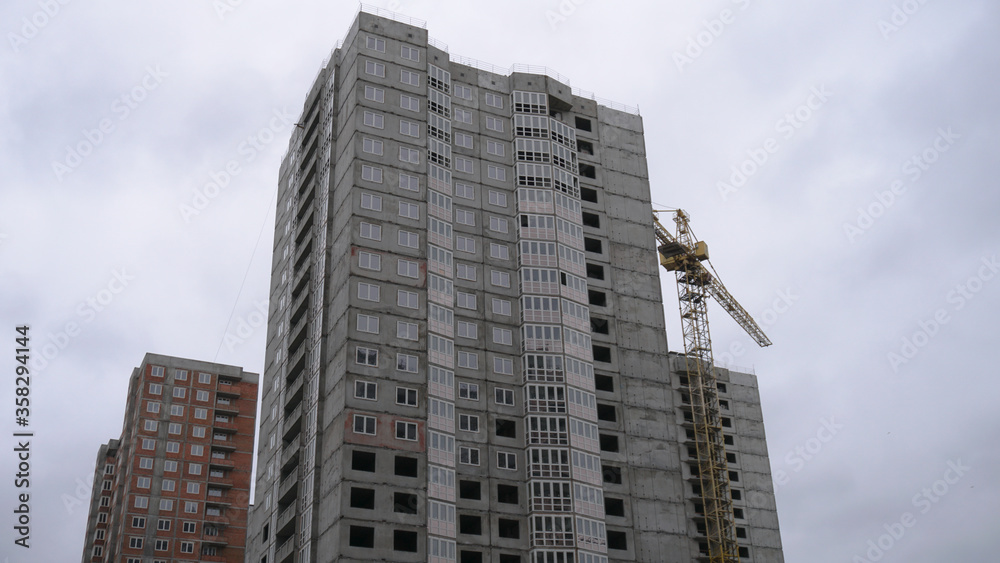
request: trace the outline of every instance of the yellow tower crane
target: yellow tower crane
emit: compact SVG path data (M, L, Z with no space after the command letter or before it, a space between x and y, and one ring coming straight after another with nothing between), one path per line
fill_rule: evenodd
M653 219L661 265L676 275L681 322L684 339L685 367L692 412L700 491L710 563L739 563L726 454L722 431L716 378L711 347L707 309L708 297L713 297L761 347L772 344L751 316L732 296L721 282L708 260L708 249L704 242L696 240L684 211L674 210L677 235L672 235L659 221L655 213Z

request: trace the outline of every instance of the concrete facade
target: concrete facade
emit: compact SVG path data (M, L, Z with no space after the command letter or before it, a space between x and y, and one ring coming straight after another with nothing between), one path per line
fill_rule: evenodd
M683 418L668 355L641 118L633 111L609 107L575 91L557 73L503 70L451 55L418 23L361 12L311 88L280 171L256 489L248 540L247 563L371 561L602 563L613 561L693 561L699 557L698 517L686 477ZM781 561L759 556L748 542L748 561ZM761 531L761 545L775 544Z
M122 436L99 448L82 563L149 563L240 562L244 561L257 398L257 376L238 367L147 353L131 375Z

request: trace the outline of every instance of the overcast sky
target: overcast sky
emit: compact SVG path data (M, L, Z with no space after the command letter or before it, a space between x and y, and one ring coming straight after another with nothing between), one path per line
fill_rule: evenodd
M994 561L1000 548L997 361L997 316L1000 311L1000 193L997 189L1000 4L986 0L914 0L642 2L513 0L503 2L394 0L380 5L426 21L430 33L457 54L508 67L515 62L548 66L570 79L572 85L642 110L654 202L687 210L725 284L765 328L775 345L761 350L717 307L711 313L716 359L755 369L759 379L786 561L807 563ZM278 165L308 89L325 58L353 21L357 6L346 2L231 0L157 2L20 0L0 4L0 330L4 365L13 365L15 325L30 324L35 365L32 382L32 549L13 547L14 456L9 436L0 456L0 554L12 563L80 560L93 467L98 446L120 435L129 377L146 351L221 362L263 372L264 334L257 311L266 307ZM670 347L682 347L673 281L662 276ZM0 387L3 427L15 432L12 376ZM213 178L227 184L221 191L205 190Z

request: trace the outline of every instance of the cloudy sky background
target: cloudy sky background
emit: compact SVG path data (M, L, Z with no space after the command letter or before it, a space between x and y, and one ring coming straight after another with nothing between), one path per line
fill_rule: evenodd
M758 373L772 465L786 561L815 563L881 560L914 563L994 560L999 546L997 507L1000 503L996 360L1000 278L994 258L1000 250L997 132L1000 6L988 0L916 0L641 2L518 0L495 2L403 0L377 4L426 21L430 34L458 54L506 67L514 63L545 65L570 78L572 85L642 109L654 202L687 210L726 285L766 329L775 346L759 350L719 308L711 313L716 358ZM65 2L44 17L43 1L4 2L0 13L0 331L8 365L13 365L14 325L30 323L36 365L32 381L32 549L13 547L12 437L0 449L0 554L12 563L80 560L94 460L99 445L120 435L128 377L146 351L216 361L263 371L264 329L252 326L267 296L277 169L306 90L355 15L356 4L312 1ZM663 276L670 346L682 346L673 280ZM13 375L0 388L2 427L14 432ZM913 516L899 539L882 538L884 555L870 547L908 512ZM218 194L204 188L228 166L235 171ZM67 153L82 143L94 147L78 160ZM936 502L920 500L925 488Z

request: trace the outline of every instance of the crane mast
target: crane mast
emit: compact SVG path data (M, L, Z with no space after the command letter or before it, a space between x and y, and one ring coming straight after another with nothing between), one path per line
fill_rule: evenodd
M686 389L690 398L702 509L710 563L738 563L739 559L727 461L721 422L717 383L712 352L707 307L709 297L714 297L735 320L762 346L771 344L760 328L719 281L701 262L708 259L707 245L695 239L684 210L676 210L674 220L677 227L677 236L672 236L654 216L654 223L661 265L666 269L675 273L685 353L684 371L687 379Z

